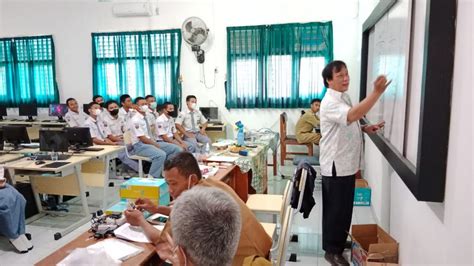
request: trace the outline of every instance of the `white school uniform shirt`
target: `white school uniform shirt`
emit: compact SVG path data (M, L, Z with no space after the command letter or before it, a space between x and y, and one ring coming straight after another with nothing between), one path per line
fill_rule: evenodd
M149 131L149 129L147 126L144 115L138 112L134 112L133 116L129 119L128 123L128 127L130 131L132 144L137 144L135 143L141 142L140 141L139 137L144 136L149 139L151 139Z
M204 125L208 121L200 111L196 109L191 112L187 107L177 116L175 123L183 126L186 132L199 132L200 128L200 125ZM192 121L193 121L191 113L194 113L194 131L193 129L193 125Z
M100 121L104 127L108 127L111 133L111 135L116 136L122 136L125 129L125 124L123 118L119 116L117 116L117 118L113 117L108 111L105 111L101 113L100 117Z
M89 128L91 136L91 138L95 138L104 141L110 133L110 131L108 127L104 127L100 120L98 116L97 120L89 116L89 118L85 121L84 126Z
M174 135L177 131L175 125L174 119L170 117L169 119L165 114L163 114L158 117L156 121L157 139L160 141L164 140L161 136L165 135L173 140L174 136Z
M149 129L150 129L150 136L152 139L156 139L157 135L156 126L156 120L157 118L153 112L148 108L147 112L145 112L145 117L147 121Z
M350 123L347 122L348 113L352 106L349 95L332 89L328 89L321 103L320 114L321 139L320 142L320 164L322 175L331 177L333 164L334 162L337 176L346 176L355 174L361 168L363 137L360 125L358 121Z
M64 117L69 127L84 127L85 120L86 120L88 116L87 115L80 112L78 113L68 110Z

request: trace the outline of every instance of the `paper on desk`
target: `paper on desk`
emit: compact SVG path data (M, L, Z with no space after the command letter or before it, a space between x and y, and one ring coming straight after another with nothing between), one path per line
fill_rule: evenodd
M230 156L212 156L206 159L207 161L222 162L234 162L240 157Z
M141 227L133 226L132 226L128 223L126 223L114 230L114 233L116 237L136 242L145 243L151 243L151 242L147 237ZM155 228L161 231L163 231L164 227L164 225L154 225Z
M98 249L96 250L104 249L107 254L114 260L124 261L129 258L137 255L143 251L143 248L137 246L120 240L118 239L110 238L105 240L97 242L97 243L86 248L88 249Z

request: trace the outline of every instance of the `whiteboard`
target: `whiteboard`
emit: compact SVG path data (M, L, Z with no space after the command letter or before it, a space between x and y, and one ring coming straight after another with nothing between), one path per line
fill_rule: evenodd
M407 105L409 63L411 16L411 0L399 0L377 23L369 33L368 61L367 82L367 95L373 91L373 82L378 75L384 74L392 82L386 90L379 100L367 115L367 119L374 124L385 120L385 127L382 131L383 136L401 153L403 153L405 133L405 121Z

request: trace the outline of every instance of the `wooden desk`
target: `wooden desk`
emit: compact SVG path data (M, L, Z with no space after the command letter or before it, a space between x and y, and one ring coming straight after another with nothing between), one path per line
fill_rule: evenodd
M0 154L0 164L2 164L17 160L23 157L23 155L19 154Z
M85 185L91 187L103 187L103 192L102 209L106 210L107 206L107 190L111 172L109 166L112 161L118 156L118 153L124 150L126 146L104 145L96 145L93 147L104 148L100 151L86 151L82 153L73 154L76 156L82 156L90 158L91 160L82 165L82 174L85 181ZM115 175L115 171L112 171L114 173L111 173ZM113 168L115 170L115 164Z
M213 176L208 178L222 181L232 187L239 197L245 202L247 201L249 192L249 172L243 174L240 169L237 165L233 165L226 168L222 168Z
M34 265L39 266L49 266L58 264L62 260L66 257L76 248L84 248L94 244L101 240L90 238L91 233L85 232L72 241L60 248ZM138 243L132 242L133 244L141 247L144 249L143 252L123 262L122 265L155 265L159 262L159 258L156 252L153 244L145 243Z
M40 165L36 165L34 161L27 158L8 163L4 166L9 172L12 179L12 183L15 184L15 175L19 175L28 176L31 184L36 205L40 213L30 218L29 222L39 219L49 213L57 214L57 213L45 211L42 207L39 193L58 195L63 195L80 196L82 205L82 211L80 214L83 218L78 220L77 222L60 232L53 234L56 240L87 222L90 219L89 214L89 209L86 196L86 191L83 179L81 173L81 165L90 160L89 157L72 156L67 160L68 164L55 168L43 168L44 164ZM53 161L46 161L47 164Z

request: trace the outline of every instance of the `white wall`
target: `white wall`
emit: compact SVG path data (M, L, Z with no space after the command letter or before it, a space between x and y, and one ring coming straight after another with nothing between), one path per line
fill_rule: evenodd
M369 139L366 143L366 176L373 187L373 206L379 220L384 227L390 230L391 235L400 242L400 261L403 265L418 264L430 265L439 264L445 265L468 264L473 264L473 230L472 221L473 195L472 124L472 87L467 78L473 76L472 65L472 26L473 6L471 0L458 0L458 10L455 55L454 77L451 110L450 139L449 143L445 201L441 204L418 202L407 188L404 183ZM414 51L423 51L424 30L423 29L426 1L415 1L416 5L415 10ZM411 73L413 82L409 88L413 90L419 88L422 64L414 64ZM423 52L413 54L412 62L422 62ZM417 137L412 134L408 138Z
M237 1L224 0L218 1L165 0L157 2L160 15L149 18L116 18L112 16L110 2L100 3L96 0L71 0L67 1L51 0L5 0L4 9L0 16L5 28L2 36L13 36L47 34L53 34L56 48L57 74L61 100L74 96L81 102L89 102L92 96L91 32L99 32L179 28L187 17L198 16L205 20L213 35L212 47L206 54L206 79L212 84L214 67L219 71L216 77L216 86L212 89L206 89L200 82L200 68L189 48L183 43L181 61L181 72L184 79L182 95L195 94L198 98L198 103L202 106L218 106L222 117L230 123L240 120L249 128L269 127L278 131L280 109L252 110L235 110L229 111L225 109L225 98L224 83L226 72L226 26L333 20L334 36L334 58L345 60L352 75L352 88L350 92L354 101L358 100L358 94L361 32L358 17L358 4L356 0L343 0L331 1L317 0ZM289 130L291 134L298 117L299 109L286 110L289 114ZM343 3L344 11L338 9Z

